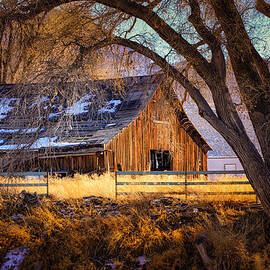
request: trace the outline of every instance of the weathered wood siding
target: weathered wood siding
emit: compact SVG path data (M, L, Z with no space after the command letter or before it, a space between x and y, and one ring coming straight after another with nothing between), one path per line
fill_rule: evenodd
M100 153L95 155L75 156L67 156L63 157L51 158L44 160L44 170L48 169L49 170L57 171L60 170L64 170L70 173L73 172L83 173L87 173L95 171L100 171L104 170L104 153Z
M105 146L105 149L109 149L113 151L109 155L110 168L114 168L115 163L120 165L123 171L139 171L150 170L151 166L150 157L150 150L169 150L172 158L172 166L171 170L186 170L190 171L201 170L207 170L207 153L204 153L201 149L192 139L183 128L176 114L174 106L171 106L167 96L163 95L160 87L155 93L148 105L141 113L138 118L134 121ZM113 158L113 152L115 156Z

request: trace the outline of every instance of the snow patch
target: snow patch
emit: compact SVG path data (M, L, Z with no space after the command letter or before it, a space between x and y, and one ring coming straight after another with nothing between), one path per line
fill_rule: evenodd
M70 146L86 144L86 142L70 142L60 141L56 142L56 140L59 138L56 136L54 137L47 137L39 138L31 147L31 149L41 148L52 147L61 147Z
M82 145L88 143L86 142L68 142L60 141L56 142L56 140L59 138L56 136L54 137L45 137L37 139L31 146L30 149L46 148L53 147L64 147L69 146ZM30 146L29 144L17 144L19 145L14 144L12 145L0 145L0 150L19 150L23 148L23 147ZM0 140L0 144L4 142L3 140Z
M66 114L71 115L76 115L89 112L88 111L87 107L91 102L88 100L93 96L90 94L88 94L84 96L78 101L68 108L66 110Z
M60 141L58 142L54 142L50 145L53 146L60 146L58 147L70 146L79 145L86 144L86 142L66 142Z
M26 134L32 133L36 133L38 131L42 132L43 131L46 129L42 128L41 129L38 127L34 127L36 128L32 128L24 129L20 132L23 133L28 133Z
M1 270L16 270L20 269L18 267L22 262L24 258L27 253L27 249L20 247L9 251L6 255L5 258L7 261L2 265Z
M10 103L13 101L18 101L18 99L14 98L9 98L11 99L5 98L0 98L0 119L2 119L6 118L7 114L15 108L12 106L10 106Z
M107 124L105 127L105 128L115 126L117 124L115 123L109 123L111 124Z
M19 129L0 129L0 133L15 133L19 131Z
M56 136L54 137L46 137L40 138L34 143L33 144L31 147L31 149L40 148L47 147L51 147L54 141L57 140L58 137Z
M51 119L55 117L58 117L61 113L62 115L62 110L61 112L51 113L49 115L49 119Z
M32 103L33 104L29 107L32 108L35 106L40 107L42 103L46 103L44 102L49 101L49 98L45 96L41 96L43 97L37 97L37 99ZM46 105L44 108L47 107Z
M121 104L123 102L120 100L111 100L107 102L106 106L98 110L98 112L103 113L114 113L116 110L117 106Z
M19 150L28 145L26 144L22 144L18 145L12 144L14 145L2 145L0 146L0 150Z

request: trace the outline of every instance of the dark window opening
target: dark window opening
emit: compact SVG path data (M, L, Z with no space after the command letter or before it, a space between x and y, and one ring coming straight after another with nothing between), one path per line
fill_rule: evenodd
M171 158L170 154L168 150L163 151L155 150L150 150L151 162L151 171L160 171L171 170Z
M202 165L202 158L200 150L198 154L199 166L199 171L202 171L203 170Z

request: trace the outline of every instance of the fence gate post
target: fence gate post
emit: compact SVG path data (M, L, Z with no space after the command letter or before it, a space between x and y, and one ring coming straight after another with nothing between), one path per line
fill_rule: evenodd
M187 173L185 170L185 198L186 200L188 195L187 192Z
M47 198L49 195L49 173L47 169Z
M117 171L115 171L115 200L117 200Z

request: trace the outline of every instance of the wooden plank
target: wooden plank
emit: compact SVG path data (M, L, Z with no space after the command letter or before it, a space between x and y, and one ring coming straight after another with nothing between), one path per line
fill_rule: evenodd
M188 193L189 196L201 196L218 195L256 195L256 193L254 192L204 192L200 193Z
M203 196L220 195L256 195L256 193L254 192L207 192L203 193L188 193L189 196ZM184 195L185 193L180 191L178 192L156 192L152 191L154 192L117 192L117 195L130 195L135 193L144 194L171 194Z
M3 176L46 176L47 174L47 172L14 172L12 173L1 173L0 175Z
M42 186L46 187L47 185L47 183L16 183L12 184L0 184L0 187L33 187Z
M226 175L227 174L245 174L245 171L241 170L237 170L239 171L136 171L138 172L130 171L119 171L118 174L121 175L186 175L184 174L191 175L199 175L222 174Z
M166 186L171 185L185 185L189 186L206 185L249 185L251 184L247 181L225 181L221 182L118 182L117 185L162 185Z

